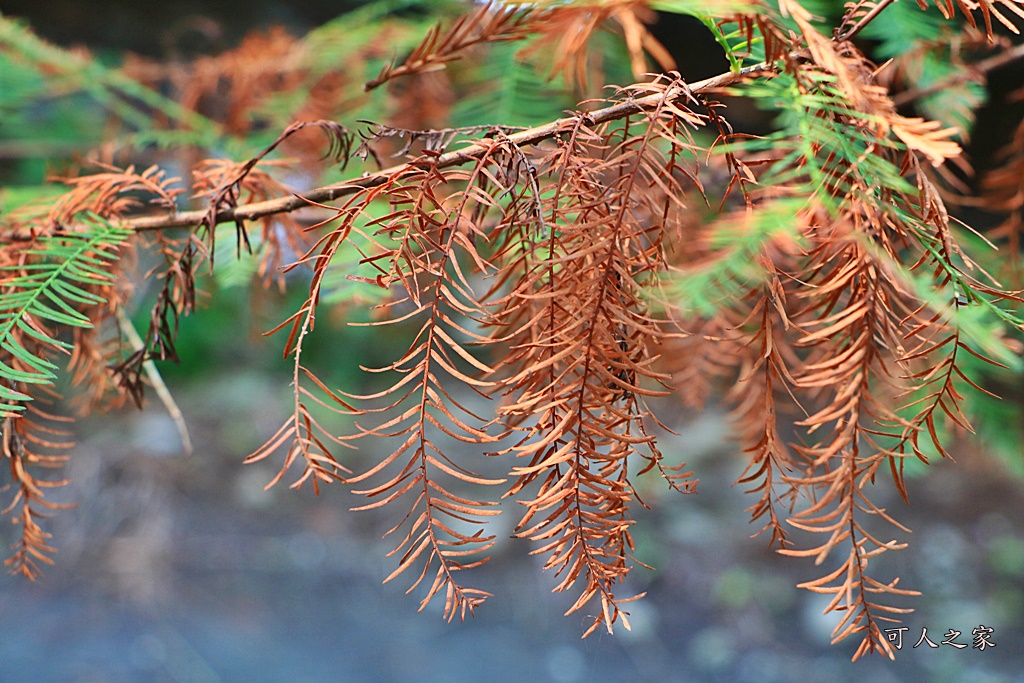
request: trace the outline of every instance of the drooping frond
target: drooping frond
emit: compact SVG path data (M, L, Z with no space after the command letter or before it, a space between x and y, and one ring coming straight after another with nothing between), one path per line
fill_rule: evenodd
M392 212L366 223L374 232L372 252L363 261L376 272L381 287L397 290L397 296L377 307L381 315L372 325L413 324L417 329L410 348L390 366L373 370L396 378L386 389L373 394L354 397L362 404L383 400L384 407L363 407L362 413L398 413L381 424L360 423L356 439L385 436L401 443L391 454L366 471L348 479L348 483L380 482L354 492L371 500L357 509L372 509L406 499L409 511L389 532L399 539L390 555L398 557L398 565L387 581L406 571L418 572L410 591L426 579L429 583L420 609L436 595L445 594L444 614L449 620L473 611L489 594L482 590L464 586L458 572L483 564L494 537L485 533L484 520L498 513L494 502L461 495L454 486L492 486L505 481L477 474L445 452L442 442L453 439L482 446L498 438L465 403L456 386L473 395L487 391L495 382L475 377L491 368L467 351L467 344L484 339L475 329L489 317L468 273L489 269L476 244L482 237L477 221L496 204L487 169L493 162L489 151L471 171L440 172L426 155L417 164L359 199L366 203L376 197L386 199ZM356 203L344 220L351 220L366 207ZM496 154L501 143L489 143Z
M33 580L41 575L41 565L53 564L52 556L57 550L51 543L52 534L43 529L39 522L51 511L69 507L45 499L45 490L66 485L69 480L40 477L41 471L62 468L68 456L59 454L71 446L68 432L53 425L69 420L42 411L33 403L24 415L4 417L0 426L2 455L7 460L11 478L9 489L13 489L13 495L1 512L9 517L12 524L21 528L17 538L11 546L11 554L3 563L11 573L19 573Z
M628 506L635 498L627 466L640 455L659 467L661 457L644 425L649 416L643 397L665 394L660 385L668 378L653 368L664 332L642 293L666 267L666 238L681 209L682 179L691 174L684 162L693 145L687 129L704 124L699 116L667 98L674 83L654 85L666 98L643 119L616 127L591 127L583 115L565 127L563 143L534 160L512 157L512 167L529 162L529 177L553 188L542 195L528 186L518 199L515 220L501 226L511 259L501 280L510 290L501 300L496 336L509 339L513 349L509 377L501 382L509 401L498 410L519 441L509 450L526 463L514 467L513 495L540 486L522 503L527 509L518 525L518 535L535 541L561 580L554 590L568 590L581 580L583 587L570 613L597 599L602 607L587 633L604 624L610 631L615 620L629 621L619 606L635 598L618 599L613 589L629 572L632 547ZM682 473L674 485L690 491L695 483Z
M335 414L351 410L351 406L336 392L330 389L313 373L303 365L303 349L306 338L313 331L326 267L351 230L351 226L344 222L314 244L304 257L290 266L292 268L311 263L314 271L309 296L299 310L267 334L272 334L283 329L290 330L284 349L284 357L293 356L292 389L293 406L290 416L271 438L245 459L246 463L258 462L283 449L285 457L279 472L267 486L272 486L282 479L301 456L302 473L291 486L298 489L311 480L314 490L318 493L320 484L337 480L346 469L333 457L332 448L343 442L319 423L309 408L310 400ZM345 215L345 211L337 210L334 215L315 225L311 229L322 227ZM307 382L315 386L315 391L306 387Z

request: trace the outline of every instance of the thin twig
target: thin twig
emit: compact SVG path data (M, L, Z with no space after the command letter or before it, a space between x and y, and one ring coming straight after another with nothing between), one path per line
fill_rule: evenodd
M152 359L143 362L143 367L158 397L174 423L180 436L183 453L187 456L191 456L194 450L186 420ZM122 308L117 307L117 319L120 330L125 335L130 346L136 351L141 351L145 349L145 345L132 323Z

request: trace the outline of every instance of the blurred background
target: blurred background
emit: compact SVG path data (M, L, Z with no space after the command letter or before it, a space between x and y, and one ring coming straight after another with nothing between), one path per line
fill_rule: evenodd
M909 477L910 506L882 483L878 501L912 530L909 549L882 557L878 576L902 576L901 586L923 591L904 620L903 647L895 663L874 655L851 664L854 640L829 645L834 616L821 616L827 601L794 585L823 574L812 562L777 556L747 522L748 497L733 484L745 466L723 412L713 404L698 414L665 400L655 410L678 434L662 434L661 449L685 459L700 479L699 493L682 498L654 480L639 483L651 510L636 509L636 556L654 569L635 568L626 590L648 594L630 608L632 630L579 639L588 615L563 616L573 597L549 592L554 583L524 542L511 538L514 509L497 523L498 544L490 564L472 572L471 583L494 594L471 620L445 624L436 604L417 614L418 597L404 594L406 577L381 585L395 565L381 536L399 511L348 512L359 501L340 486L292 491L284 485L264 489L276 473L276 462L242 466L243 458L270 436L288 412L288 364L280 359L281 341L260 336L289 314L298 298L268 294L254 302L245 288L222 279L204 284L211 293L203 311L181 323L181 364L160 367L190 427L196 453L184 456L175 424L159 404L83 420L67 474L72 482L53 497L75 506L48 521L60 553L39 581L0 576L0 681L45 683L208 682L548 681L562 683L610 680L751 683L830 681L1024 683L1024 484L1020 477L1020 390L1011 383L998 388L1010 404L988 418L1003 428L957 445L954 463L944 461ZM276 25L299 37L356 5L325 1L237 3L229 0L158 3L0 0L0 13L26 20L43 38L65 47L83 44L102 60L116 65L126 49L154 61L214 54L237 45L250 32ZM103 126L103 114L57 98L34 113L38 126L51 132L24 143L0 120L0 183L10 188L40 182L58 157L90 147ZM337 386L357 386L359 365L383 365L400 342L380 331L337 324L318 330L309 358ZM703 25L667 14L653 28L668 48L709 57L680 63L691 80L720 72L727 66ZM981 166L991 161L995 144L988 130L1012 128L1021 115L1016 105L982 110L970 152ZM993 89L1005 93L1021 81L1019 68L993 73ZM955 629L966 648L914 646L924 631L937 644ZM992 648L972 648L971 630L982 625L993 628ZM351 458L355 470L388 445L368 442ZM751 129L767 124L756 112L746 112ZM393 56L385 45L377 64ZM478 451L454 455L477 460Z
M0 681L64 682L213 681L548 681L559 683L612 680L753 683L804 681L970 681L1014 683L1024 680L1024 501L1021 482L990 456L965 448L910 482L911 505L905 506L891 490L881 496L888 511L913 529L908 549L886 555L877 575L902 577L901 585L923 591L923 596L906 602L917 610L904 619L904 647L895 663L875 655L850 663L854 643L828 644L834 618L822 616L825 600L794 585L820 575L821 567L770 552L745 519L750 500L733 484L743 463L717 410L691 417L663 405L680 435L661 438L664 453L682 453L701 478L698 494L682 497L649 480L642 489L653 511L636 511L637 558L655 569L635 568L624 591L648 593L630 607L632 630L580 638L587 614L564 617L571 596L549 593L554 580L499 521L494 559L466 580L494 594L466 623L444 623L438 603L417 614L418 597L404 594L406 577L381 585L394 566L380 537L399 512L352 513L347 508L360 502L339 486L325 486L320 493L263 487L277 472L273 464L243 466L241 461L287 413L287 376L254 362L200 378L172 378L171 384L198 447L190 458L181 455L176 427L160 407L85 420L60 498L76 508L55 514L50 524L59 548L56 565L34 584L19 576L0 577ZM957 642L971 644L970 631L981 624L993 628L995 648L912 647L924 630L938 644L951 628L962 632ZM366 444L355 463L371 457L380 444ZM453 454L476 463L478 452ZM335 349L353 348L342 336Z

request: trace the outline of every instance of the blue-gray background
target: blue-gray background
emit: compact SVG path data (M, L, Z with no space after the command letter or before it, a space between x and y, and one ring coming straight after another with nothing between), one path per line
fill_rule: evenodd
M665 435L663 451L684 454L701 476L700 493L682 498L651 482L643 489L654 510L637 514L637 555L656 570L634 569L630 588L649 595L631 607L633 630L580 638L584 616L561 616L572 600L549 592L553 583L525 542L508 538L514 509L495 527L500 540L493 562L465 577L469 583L494 593L473 619L447 624L434 605L418 615L416 595L404 595L404 578L382 586L393 565L379 536L400 513L350 513L354 498L339 487L328 487L316 499L309 490L262 489L275 472L270 464L242 466L241 457L283 415L252 397L283 395L282 378L238 371L177 388L199 447L190 460L179 454L175 427L159 408L91 420L68 469L74 483L60 494L78 507L54 515L59 563L35 584L8 575L0 579L0 681L115 683L134 681L353 681L550 681L557 683L610 680L759 682L826 681L962 681L1004 683L1023 681L1024 543L1021 486L990 459L965 450L957 464L940 462L924 477L912 479L909 508L889 493L889 510L914 530L909 549L887 556L878 576L901 575L904 585L924 591L907 619L904 648L896 663L874 656L850 664L852 642L829 646L833 617L822 617L823 597L793 587L826 569L768 552L762 539L751 539L744 509L751 502L732 484L742 464L716 411L689 419L679 416L680 436ZM971 643L970 630L981 624L994 628L995 649L912 648L924 627L935 643L951 628L964 632L959 642ZM456 454L470 463L479 454Z

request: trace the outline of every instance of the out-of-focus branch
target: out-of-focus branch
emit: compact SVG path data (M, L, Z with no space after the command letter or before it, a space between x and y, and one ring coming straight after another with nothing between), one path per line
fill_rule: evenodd
M1024 57L1024 43L969 66L961 71L939 79L927 87L908 90L897 94L892 99L897 106L903 106L915 100L935 93L949 87L980 78L989 72L1020 59Z

